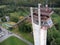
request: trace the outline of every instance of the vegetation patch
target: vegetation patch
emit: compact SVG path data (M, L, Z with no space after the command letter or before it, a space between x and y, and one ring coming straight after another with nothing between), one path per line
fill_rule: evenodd
M1 45L28 45L26 43L19 39L15 37L10 37L1 43L0 44Z

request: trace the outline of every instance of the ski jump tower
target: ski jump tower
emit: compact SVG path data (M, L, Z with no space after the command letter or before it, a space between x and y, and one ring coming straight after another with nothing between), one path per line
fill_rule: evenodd
M50 17L53 12L51 8L48 8L48 5L47 5L44 7L40 4L39 3L37 8L35 7L31 8L33 7L30 8L31 14L31 18L33 30L34 41L34 45L48 45L46 44L47 38L47 29L52 27L53 25L53 21L52 23L51 17Z

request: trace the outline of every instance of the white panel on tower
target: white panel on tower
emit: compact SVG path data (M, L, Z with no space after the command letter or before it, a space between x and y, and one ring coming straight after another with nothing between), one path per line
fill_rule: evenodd
M46 45L47 35L47 29L43 29L43 27L40 31L40 45Z
M34 16L33 12L33 8L31 6L30 10L31 8L31 17L33 30L34 41L34 45L40 45L39 37L40 33L40 26L38 24L38 19L37 17L37 21L35 17L36 15Z
M47 22L50 28L51 27L53 26L53 23L50 17L47 21Z
M35 45L40 45L39 36L40 38L39 34L40 36L40 26L37 25L33 23L33 33L34 37Z

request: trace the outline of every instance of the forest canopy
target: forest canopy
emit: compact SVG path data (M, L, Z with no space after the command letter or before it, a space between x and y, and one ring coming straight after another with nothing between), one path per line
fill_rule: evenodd
M26 6L37 6L38 3L47 4L50 6L60 7L58 6L60 6L59 3L60 5L60 0L0 0L0 4L12 5L13 3L13 5Z

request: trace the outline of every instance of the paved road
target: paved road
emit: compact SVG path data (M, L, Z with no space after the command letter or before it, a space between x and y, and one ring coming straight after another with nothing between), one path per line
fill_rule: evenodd
M12 36L11 32L8 32L6 29L2 28L1 28L3 32L4 35L1 37L0 38L0 42L4 41L6 39L11 36Z
M0 38L0 42L4 41L5 40L11 36L14 36L18 38L23 41L29 45L34 45L32 43L21 37L5 29L1 27L2 29L3 32L4 30L4 36Z

